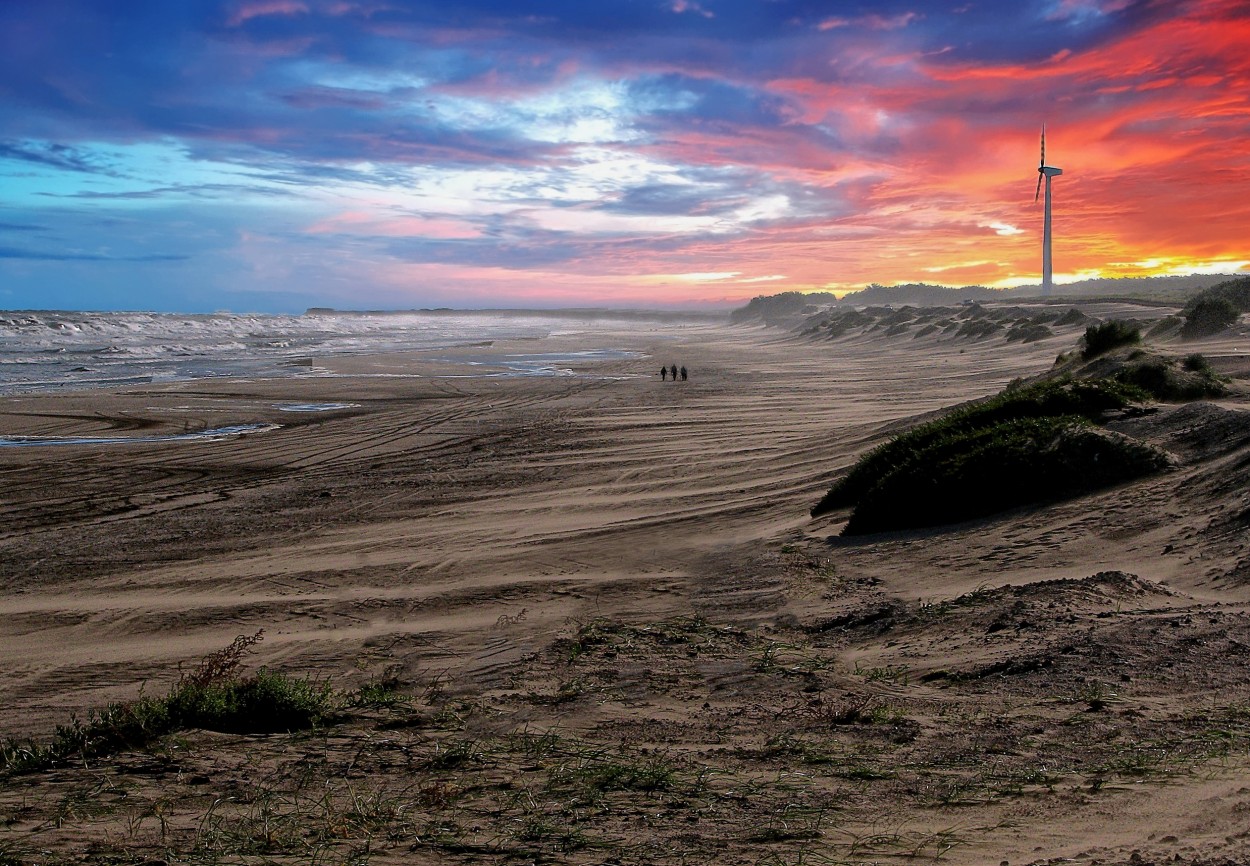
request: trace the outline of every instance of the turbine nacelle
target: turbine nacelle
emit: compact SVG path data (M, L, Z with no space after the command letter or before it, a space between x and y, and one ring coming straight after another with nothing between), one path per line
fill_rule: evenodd
M1037 170L1045 176L1050 177L1061 175L1063 171L1061 168L1049 166L1042 166Z

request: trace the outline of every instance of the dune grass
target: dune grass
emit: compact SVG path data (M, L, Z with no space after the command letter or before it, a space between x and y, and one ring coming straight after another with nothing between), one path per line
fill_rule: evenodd
M1165 455L1141 442L1105 433L1095 426L1105 413L1148 398L1147 391L1117 378L1082 380L1059 379L1002 392L989 400L961 408L897 436L865 455L812 510L813 517L847 506L854 508L844 532L848 535L946 524L992 514L1011 507L1069 497L1161 470L1168 464Z
M958 441L972 433L1007 422L1035 419L1064 417L1096 420L1109 410L1119 409L1148 396L1139 389L1115 380L1067 380L1061 379L1003 392L985 401L956 409L941 418L918 426L892 439L868 453L841 479L834 485L812 511L813 516L856 504L883 478L898 470L915 464L931 449L956 447Z
M1096 325L1092 325L1087 328L1082 341L1082 359L1088 360L1122 346L1140 344L1141 338L1140 329L1132 323L1119 320L1110 320Z
M9 742L0 747L0 772L15 773L38 771L69 762L84 763L128 749L142 748L170 733L195 728L231 733L272 733L308 729L324 719L332 708L330 686L305 678L296 678L263 668L248 677L238 673L249 650L262 639L263 631L250 636L239 636L231 645L204 658L193 672L183 675L166 695L113 703L102 710L93 711L86 721L77 718L57 727L49 743Z
M1084 418L1064 416L1006 421L951 436L918 454L914 462L881 478L858 502L843 533L851 535L958 522L1037 502L1054 501L1096 490L1162 470L1168 464L1165 456L1144 443L1101 431Z

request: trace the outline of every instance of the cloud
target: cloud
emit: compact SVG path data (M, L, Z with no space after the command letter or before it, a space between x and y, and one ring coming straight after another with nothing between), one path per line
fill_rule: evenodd
M12 223L53 235L44 246L8 245L6 280L21 260L145 262L141 256L212 249L216 268L235 259L257 263L241 280L294 293L319 268L343 282L403 285L397 276L485 273L495 291L540 292L542 279L564 291L624 291L627 280L649 274L735 274L733 279L681 284L692 294L715 284L722 299L764 281L783 289L913 279L919 273L955 273L998 282L1032 276L1037 267L1036 129L1048 122L1048 153L1066 172L1055 185L1056 257L1071 274L1114 262L1160 261L1159 268L1245 259L1250 121L1250 18L1236 0L1186 0L1180 3L1078 0L943 5L887 0L859 7L794 0L605 0L601 3L413 0L133 3L123 19L105 3L59 0L57 4L0 4L0 159Z
M79 261L131 263L170 262L189 260L189 256L177 254L152 254L133 256L124 256L68 251L61 252L0 246L0 259L19 259L39 261L52 261L56 262Z
M112 168L101 164L98 155L86 150L72 146L50 142L0 141L0 159L7 159L35 164L41 166L66 171L96 174L113 174Z
M840 28L864 28L872 30L894 30L906 27L924 17L913 11L908 11L889 16L885 16L878 14L870 14L852 18L836 16L825 18L817 24L817 29L821 31L827 31Z
M423 238L444 240L481 238L482 230L466 221L457 218L416 216L399 214L393 215L378 214L365 211L347 211L318 221L305 230L310 234L344 234L374 237L411 238Z
M699 3L692 0L673 0L671 7L671 11L677 14L681 14L689 12L710 19L715 17L714 13L704 7Z
M310 10L306 4L297 0L251 0L251 2L238 3L226 22L227 27L238 27L252 19L269 16L292 16L300 14L307 14Z

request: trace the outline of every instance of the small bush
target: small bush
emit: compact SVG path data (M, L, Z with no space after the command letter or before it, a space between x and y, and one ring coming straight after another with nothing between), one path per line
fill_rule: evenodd
M1118 320L1111 320L1098 325L1092 325L1087 328L1083 339L1082 358L1088 360L1121 346L1137 344L1141 342L1141 333L1137 326L1131 323Z
M1225 382L1207 363L1205 358L1195 352L1179 364L1173 359L1144 354L1138 358L1132 358L1115 375L1115 379L1139 388L1161 401L1186 401L1222 396L1227 392Z
M853 329L861 328L874 323L875 319L856 310L849 310L833 316L823 325L826 335L833 340L844 335Z
M1213 335L1225 330L1239 319L1240 311L1234 302L1224 297L1209 297L1200 299L1185 311L1185 321L1180 330L1181 339L1194 339Z
M965 338L980 339L994 334L1004 329L1002 325L987 318L982 315L972 315L959 329L955 336Z
M1182 364L1184 368L1189 371L1214 376L1215 372L1204 355L1200 353L1192 353L1184 358Z
M1035 342L1052 336L1052 332L1046 325L1033 322L1023 322L1015 325L1010 329L1005 338L1008 342L1019 341L1026 343Z
M328 686L308 679L291 677L262 668L253 677L214 684L207 687L177 689L166 699L176 728L196 728L231 733L272 733L307 729L319 721L329 710L330 690Z

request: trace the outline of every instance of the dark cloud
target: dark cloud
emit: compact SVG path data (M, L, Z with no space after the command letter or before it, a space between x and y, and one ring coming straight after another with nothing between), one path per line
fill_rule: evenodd
M478 115L468 127L433 112L429 99L461 95L496 102L553 85L563 77L594 74L625 81L639 111L638 127L659 134L697 124L716 129L784 127L802 117L799 105L768 90L767 82L788 76L851 83L908 74L877 59L893 54L927 56L936 64L998 59L1022 63L1088 47L1168 14L1159 5L1137 0L1116 11L1101 12L1098 4L1035 0L1017 3L863 0L705 0L698 4L673 0L583 0L351 3L308 0L305 11L244 15L248 2L128 0L124 14L90 0L59 0L37 4L0 4L0 137L0 156L77 172L106 173L111 169L69 144L31 145L28 141L129 141L166 136L192 143L246 145L253 151L316 163L385 162L440 165L533 164L560 155L560 147L531 140L523 115Z
M723 194L707 187L688 184L644 184L627 189L619 198L604 205L603 210L622 213L650 215L670 215L715 213L725 210L738 200L736 196L725 199Z
M10 159L67 171L97 174L115 175L110 166L102 165L99 156L68 145L52 143L6 141L0 141L0 159Z
M269 196L288 196L294 194L290 191L266 186L252 185L208 183L174 185L138 190L106 191L79 191L71 193L42 192L38 195L54 198L106 200L127 200L160 199L175 196L179 197L188 196L207 199L220 199L225 194L239 194Z
M134 256L123 256L67 251L60 251L37 250L0 246L0 259L13 259L68 262L73 261L116 262L141 263L146 262L172 262L189 260L190 256L175 254L149 254Z

